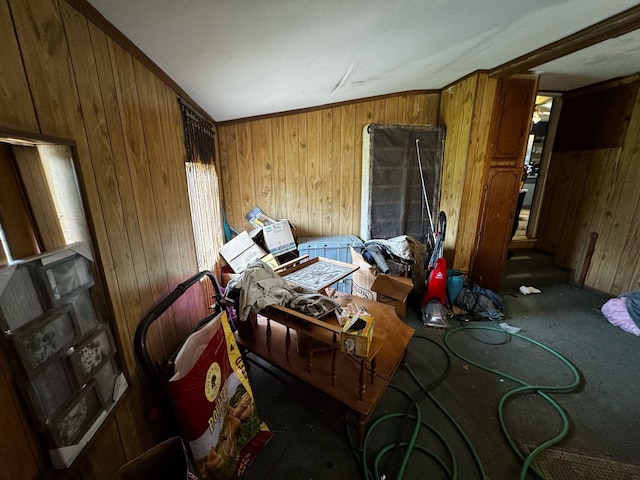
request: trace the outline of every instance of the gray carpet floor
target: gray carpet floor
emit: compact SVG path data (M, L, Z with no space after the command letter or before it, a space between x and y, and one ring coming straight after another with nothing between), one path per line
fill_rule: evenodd
M363 451L370 478L396 479L401 470L405 479L457 477L466 480L485 478L497 480L518 479L522 461L511 448L501 429L498 407L501 397L520 385L512 376L531 385L563 386L575 381L571 369L556 356L529 339L544 345L568 359L579 374L579 386L570 393L552 392L548 394L567 415L569 433L556 447L565 451L628 463L640 464L640 429L637 422L640 388L636 376L640 366L638 351L640 339L609 324L599 310L608 297L561 283L539 286L543 293L525 296L518 293L517 284L505 286L500 292L505 300L504 321L520 330L525 339L486 329L496 327L495 323L451 320L451 329L443 330L423 327L417 300L410 298L406 323L416 328L416 336L410 344L407 360L408 368L398 370L392 382L413 397L425 424L417 433L416 444L441 458L443 466L422 450L415 448L405 464L401 452L390 448L374 468L372 459L386 446L410 437L415 422L403 423L402 418L392 419L394 413L406 413L409 403L401 390L389 389L378 406L376 417L390 418L370 431L369 441L362 452L353 452L344 426L334 414L336 407L330 400L291 381L286 384L254 365L248 369L260 416L275 434L257 455L242 479L364 479ZM522 393L505 402L503 422L515 444L540 445L564 429L560 414L542 397L534 393ZM446 371L448 362L450 366L445 380L427 393L422 390ZM503 374L493 374L475 366L476 361ZM463 435L468 438L482 466L478 466ZM527 286L535 286L535 275L529 275ZM444 336L453 329L462 329L449 334L447 347ZM537 478L531 473L526 473L525 479ZM455 420L462 434L450 420Z

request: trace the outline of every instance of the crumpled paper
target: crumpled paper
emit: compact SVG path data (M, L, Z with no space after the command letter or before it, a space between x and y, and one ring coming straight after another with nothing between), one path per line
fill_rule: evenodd
M533 294L538 294L542 292L538 289L534 287L528 286L521 286L519 289L520 293L524 295Z

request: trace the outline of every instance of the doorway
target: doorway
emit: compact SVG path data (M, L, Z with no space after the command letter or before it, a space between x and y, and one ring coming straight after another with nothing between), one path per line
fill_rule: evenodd
M539 93L536 97L526 151L517 212L517 226L513 235L511 248L531 248L535 245L538 215L547 168L553 142L553 133L555 129L555 120L559 111L559 95Z

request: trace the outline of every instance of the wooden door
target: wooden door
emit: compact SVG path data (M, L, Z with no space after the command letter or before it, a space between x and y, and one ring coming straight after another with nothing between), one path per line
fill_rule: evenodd
M509 247L515 212L514 201L519 190L521 176L514 168L491 168L488 176L482 210L487 212L482 216L481 221L480 235L478 241L478 250L474 270L475 282L488 289L495 290L499 288Z
M502 79L498 83L495 107L491 125L489 158L475 249L472 264L472 271L475 281L482 286L495 291L499 289L505 267L516 208L520 182L522 174L527 140L530 128L537 84L537 79L529 76L525 78L516 78Z

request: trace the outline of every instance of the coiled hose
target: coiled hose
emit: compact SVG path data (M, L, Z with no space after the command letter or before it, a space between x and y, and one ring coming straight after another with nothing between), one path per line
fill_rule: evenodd
M515 333L508 333L498 327L480 326L468 326L449 330L443 340L447 348L460 359L488 372L510 380L521 386L509 391L501 397L498 405L499 423L506 440L515 453L523 462L519 477L520 480L524 479L529 468L540 479L544 480L544 476L531 465L535 457L543 451L562 440L567 435L569 428L569 420L559 404L550 397L547 392L565 393L573 391L580 384L581 378L576 368L565 357L548 347L525 336ZM401 393L409 402L409 406L404 413L392 413L384 415L375 420L366 430L362 451L356 450L350 428L347 432L353 452L361 466L362 478L366 480L387 479L386 475L381 475L381 464L386 457L386 465L391 465L394 458L402 453L400 465L394 478L398 480L402 479L411 455L415 451L427 456L434 460L450 479L456 480L458 471L455 454L442 434L423 420L418 401L423 397L429 398L445 416L462 437L474 460L480 476L484 480L488 478L480 458L472 443L461 427L441 403L430 392L447 378L452 364L447 351L433 339L417 335L413 338L427 341L438 347L444 354L446 361L446 368L435 381L425 386L409 365L405 365L406 370L419 387L418 394L412 395L398 385L390 384L391 387ZM559 359L567 366L575 378L570 384L561 386L545 385L531 385L518 378L480 364L455 351L450 344L451 337L465 330L487 330L497 332L529 342L541 348ZM510 398L524 392L537 393L555 409L562 419L563 427L559 434L541 444L526 457L522 454L509 433L504 420L504 406ZM371 460L367 458L367 450L372 432L383 423L400 418L404 421L400 432L404 431L406 425L413 422L408 441L397 441L381 447ZM418 434L421 428L426 428L437 437L447 452L449 464L433 452L417 443Z

